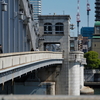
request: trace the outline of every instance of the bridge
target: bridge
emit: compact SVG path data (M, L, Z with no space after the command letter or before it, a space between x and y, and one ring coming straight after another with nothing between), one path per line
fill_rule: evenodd
M51 95L60 94L67 94L67 93L71 95L79 95L80 93L80 86L83 87L84 85L83 68L83 64L86 64L82 61L84 60L83 56L83 52L77 51L73 51L69 53L68 59L67 61L64 55L64 52L60 52L42 51L32 51L30 52L24 52L8 53L0 54L0 85L1 83L3 87L4 86L6 82L10 81L10 83L12 79L12 82L17 78L19 77L19 79L23 77L21 76L23 75L27 75L27 73L38 70L38 74L36 73L37 82L34 78L32 82L25 81L24 84L33 84L30 86L32 86L33 90L27 90L27 93L25 94L30 93L35 94L39 92L38 90L41 89L43 90L43 86L45 90L45 93L42 94L48 93L46 88L49 86L49 92ZM15 81L16 84L15 85L13 88L18 91L20 92L19 86L16 82L18 81ZM8 85L8 83L5 85L11 87L12 89L11 83ZM23 85L20 87L27 88L22 86L25 86ZM40 88L36 90L36 87L38 88ZM17 92L15 91L14 93L16 94ZM32 91L35 89L35 91L36 92ZM34 86L35 86L35 88L33 88ZM13 92L8 92L11 93ZM25 89L24 91L26 91Z
M0 83L3 83L7 81L15 78L29 72L46 66L47 68L49 65L56 64L62 64L63 59L62 56L62 52L50 52L39 51L35 52L20 52L14 53L0 54Z

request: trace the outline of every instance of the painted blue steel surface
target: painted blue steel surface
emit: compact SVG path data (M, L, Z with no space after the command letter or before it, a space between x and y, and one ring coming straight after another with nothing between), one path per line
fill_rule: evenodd
M5 1L7 4L7 11L2 11L2 0L0 0L0 44L2 44L3 53L15 52L19 52L28 51L30 50L30 42L27 41L27 38L26 40L24 39L28 37L27 36L27 34L30 34L25 32L28 32L26 28L27 28L27 24L26 27L23 23L23 20L20 20L19 17L19 9L20 11L19 4L20 4L19 1L21 0L5 0Z
M92 37L94 33L94 27L82 27L81 30L81 35L84 37L89 37L87 38L92 39Z
M0 83L3 83L7 81L13 79L11 78L15 78L29 72L33 70L36 70L43 67L49 67L49 65L58 64L62 64L63 59L49 59L47 60L42 60L34 62L28 63L22 65L18 65L14 67L9 68L1 70L0 71Z

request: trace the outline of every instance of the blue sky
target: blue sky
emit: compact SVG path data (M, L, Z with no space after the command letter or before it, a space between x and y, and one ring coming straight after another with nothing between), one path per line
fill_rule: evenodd
M76 20L77 8L77 0L42 0L42 15L47 15L51 14L51 15L55 13L57 14L55 15L63 15L63 10L65 14L66 15L70 15L71 17L71 24L72 22L75 26L75 28L72 32L71 30L71 35L76 36L77 32L77 24ZM80 20L81 20L80 24L80 28L83 27L87 27L87 13L86 8L87 10L86 3L87 5L87 0L80 0ZM91 11L90 10L89 21L89 26L92 27L94 26L95 14L95 0L89 0Z

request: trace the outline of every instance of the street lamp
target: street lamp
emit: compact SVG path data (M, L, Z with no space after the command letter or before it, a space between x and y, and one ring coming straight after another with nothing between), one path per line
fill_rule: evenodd
M23 19L24 24L27 24L31 22L31 17L29 16L24 16L24 21Z
M27 18L27 22L30 23L31 19L31 17L29 15Z
M70 24L70 29L73 30L74 30L75 26L74 28L74 24Z
M19 13L19 19L23 20L24 18L23 19L24 15L22 11L19 11L18 15Z
M7 11L7 2L6 4L4 0L0 2L2 2L2 11Z
M17 17L18 16L20 20L23 20L24 18L24 14L22 9L20 10L18 11L20 12L14 12L14 17Z

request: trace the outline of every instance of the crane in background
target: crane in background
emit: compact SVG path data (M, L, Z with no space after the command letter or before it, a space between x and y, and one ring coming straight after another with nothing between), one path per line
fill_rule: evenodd
M91 11L89 1L87 0L87 27L89 27L89 11Z
M77 2L77 16L76 14L77 20L77 38L79 34L79 27L80 19L79 6L79 0Z
M80 52L82 48L82 37L79 32L79 23L81 22L80 17L80 15L79 8L80 10L79 5L80 1L78 0L77 3L77 16L76 14L77 20L77 37L78 47L77 48Z

